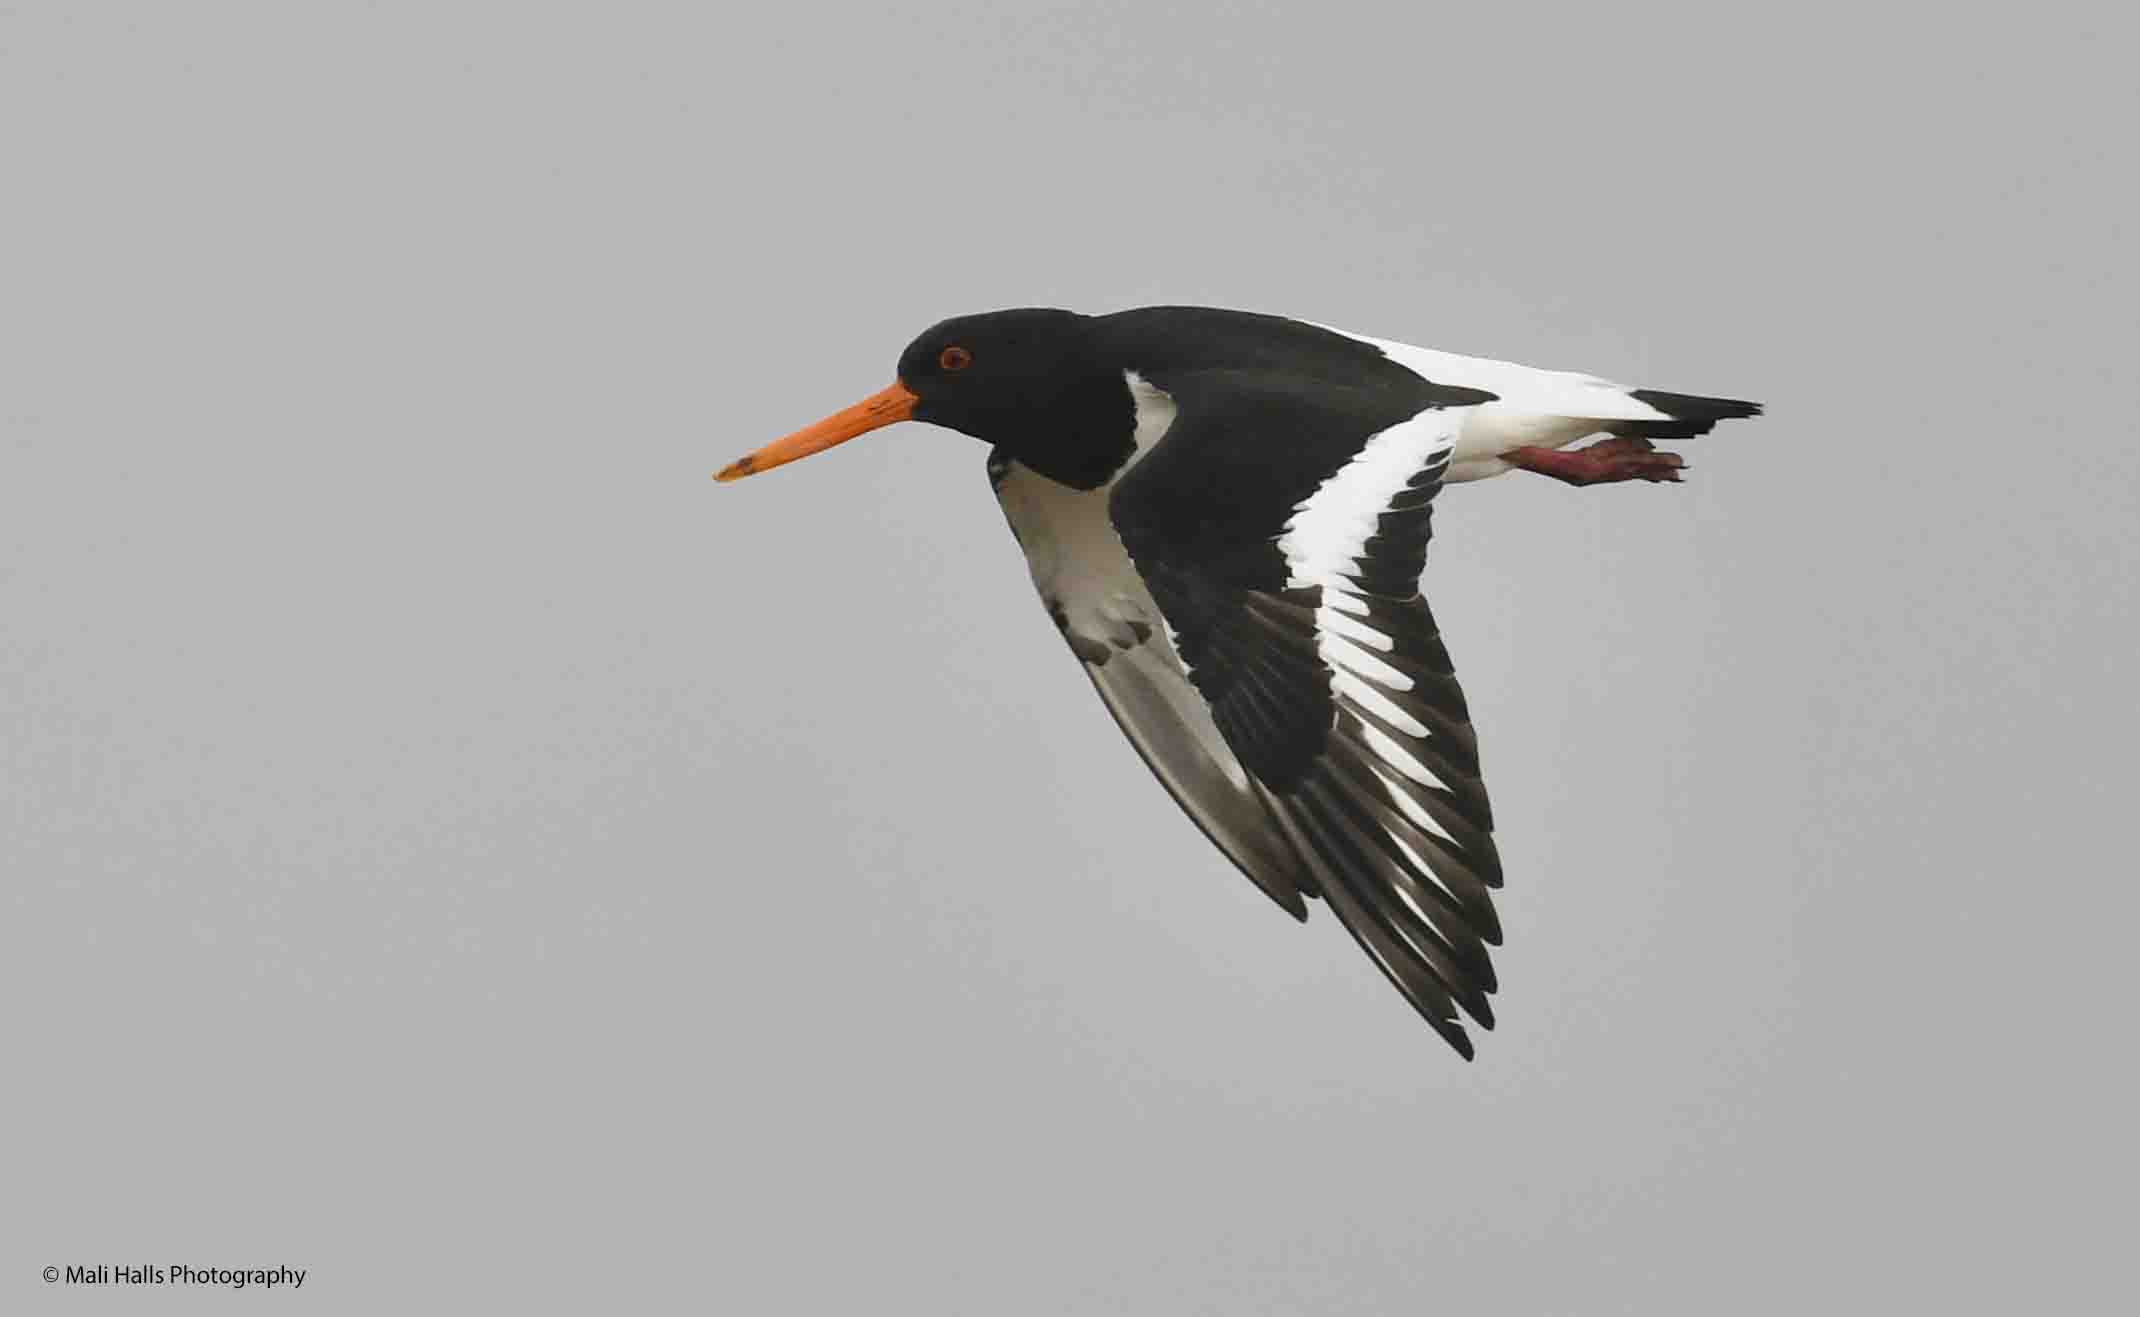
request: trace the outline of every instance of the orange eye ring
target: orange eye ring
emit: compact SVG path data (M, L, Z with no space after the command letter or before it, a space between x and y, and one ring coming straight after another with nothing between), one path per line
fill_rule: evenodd
M956 345L944 347L939 356L939 367L948 372L957 372L966 368L972 363L972 354L966 349Z

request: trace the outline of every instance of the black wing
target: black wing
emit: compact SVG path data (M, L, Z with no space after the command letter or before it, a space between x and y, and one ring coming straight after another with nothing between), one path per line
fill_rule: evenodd
M1502 879L1468 711L1431 613L1418 592L1436 493L1466 407L1492 395L1432 387L1393 399L1385 391L1300 384L1281 376L1213 372L1165 381L1178 413L1165 438L1115 485L1108 511L1123 545L1170 630L1181 666L1321 896L1371 957L1445 1040L1468 1059L1473 1050L1457 1008L1490 1029L1496 979L1487 948L1502 938L1491 895Z

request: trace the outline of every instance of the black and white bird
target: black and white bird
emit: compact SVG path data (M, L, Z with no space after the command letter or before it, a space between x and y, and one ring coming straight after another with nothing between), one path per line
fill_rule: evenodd
M1419 592L1436 496L1445 485L1524 468L1573 484L1679 480L1683 462L1653 443L1705 434L1720 420L1760 414L1757 403L1623 387L1598 378L1407 346L1283 317L1195 307L1154 307L1098 316L1025 308L947 319L905 348L892 386L722 469L723 482L769 469L903 419L937 423L993 445L986 470L1046 608L1127 737L1182 808L1256 885L1298 920L1319 897L1434 1030L1468 1060L1474 1053L1463 1016L1491 1029L1496 978L1488 950L1503 938L1491 893L1504 882L1470 716L1431 611Z

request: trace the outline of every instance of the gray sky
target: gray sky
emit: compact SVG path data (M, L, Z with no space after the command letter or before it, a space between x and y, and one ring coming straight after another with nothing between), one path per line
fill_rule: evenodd
M0 1021L9 1047L0 1308L222 1312L227 1293L106 1294L41 1283L46 1264L305 1265L308 1311L680 1304L720 1311L1240 1314L2097 1310L2129 1241L2131 808L2139 465L2133 438L2132 18L2103 5L2018 13L1596 6L1577 14L1374 5L978 5L583 7L14 4L0 22ZM1770 403L1771 415L1690 444L1688 484L1573 490L1521 475L1448 491L1426 582L1474 706L1508 874L1499 1027L1465 1067L1414 1018L1323 910L1298 928L1233 872L1145 775L1036 604L969 439L911 426L730 489L706 478L730 457L884 385L906 338L942 315L1036 302L1099 311L1168 300L1281 311L1380 336Z

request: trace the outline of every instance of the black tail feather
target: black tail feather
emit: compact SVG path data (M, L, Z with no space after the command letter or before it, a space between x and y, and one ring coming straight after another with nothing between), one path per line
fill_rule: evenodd
M1762 404L1749 401L1681 394L1649 389L1630 390L1631 396L1673 417L1670 421L1631 421L1618 423L1610 427L1612 433L1655 439L1681 439L1709 433L1719 420L1744 418L1761 415L1764 410Z

